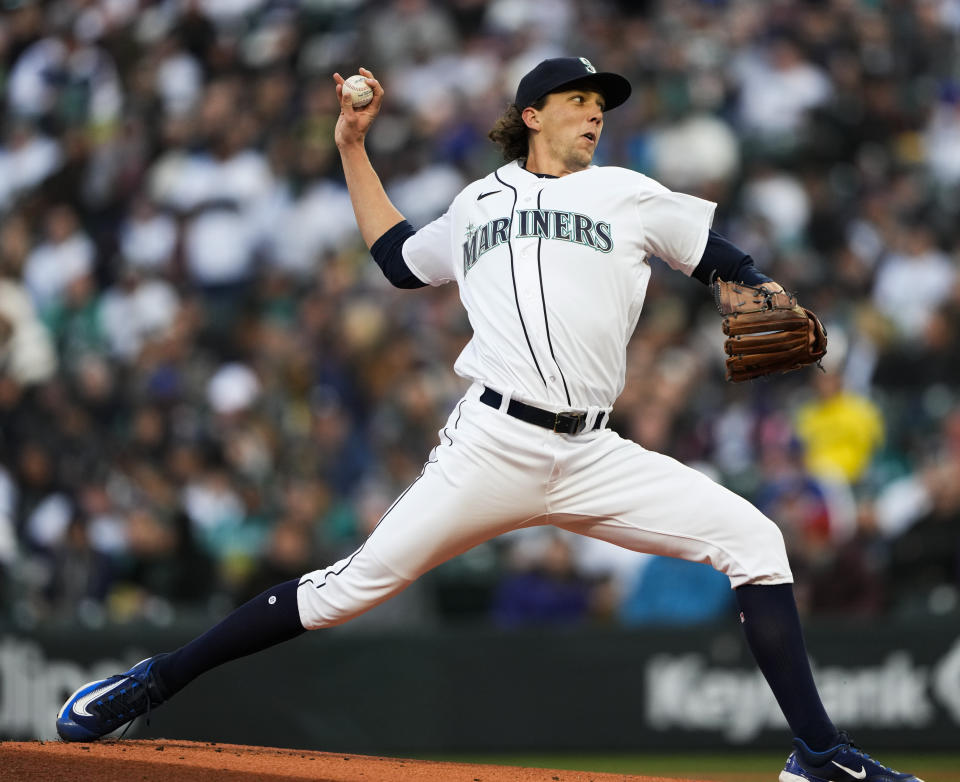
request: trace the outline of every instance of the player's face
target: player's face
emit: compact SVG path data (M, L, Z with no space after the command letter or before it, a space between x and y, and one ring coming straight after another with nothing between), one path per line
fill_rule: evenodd
M568 171L579 171L590 165L602 131L605 100L599 93L586 88L548 94L546 103L540 113L541 125L540 140L542 147L552 159Z

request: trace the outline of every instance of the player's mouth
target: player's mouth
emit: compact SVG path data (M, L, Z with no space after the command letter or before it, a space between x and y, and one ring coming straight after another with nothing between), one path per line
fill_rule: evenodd
M588 140L592 143L590 144L595 144L597 140L595 132L588 132L581 135Z

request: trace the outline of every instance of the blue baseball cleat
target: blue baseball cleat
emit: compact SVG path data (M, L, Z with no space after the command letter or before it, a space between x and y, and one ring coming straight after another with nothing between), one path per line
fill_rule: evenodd
M924 782L914 775L898 772L880 764L853 744L845 732L841 732L838 745L822 752L812 752L800 738L794 738L795 749L788 759L785 767L779 777L779 782Z
M97 739L119 728L164 702L167 698L153 670L154 662L165 655L157 655L141 661L127 672L85 684L70 696L58 712L56 726L59 736L66 741L89 741Z

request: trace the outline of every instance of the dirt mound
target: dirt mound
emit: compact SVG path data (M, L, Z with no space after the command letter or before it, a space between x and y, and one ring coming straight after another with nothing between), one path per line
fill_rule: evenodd
M436 762L208 743L156 740L118 740L85 743L39 742L0 742L0 782L24 782L28 780L47 782L243 782L290 782L297 780L316 782L693 782L629 775Z

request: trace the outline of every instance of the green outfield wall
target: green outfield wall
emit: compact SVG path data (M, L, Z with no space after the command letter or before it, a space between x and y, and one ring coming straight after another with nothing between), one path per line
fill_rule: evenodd
M339 629L316 632L206 674L152 715L149 727L141 719L126 736L215 741L349 752L394 754L457 751L655 750L783 747L788 730L736 627L726 628L493 632L479 628L382 635ZM808 628L808 642L822 694L833 719L865 746L904 749L957 749L960 745L960 618L936 622L815 624ZM153 652L176 648L204 627L179 625L171 627L114 627L95 631L80 628L0 632L0 739L54 738L54 713L65 697L84 681L122 670Z

